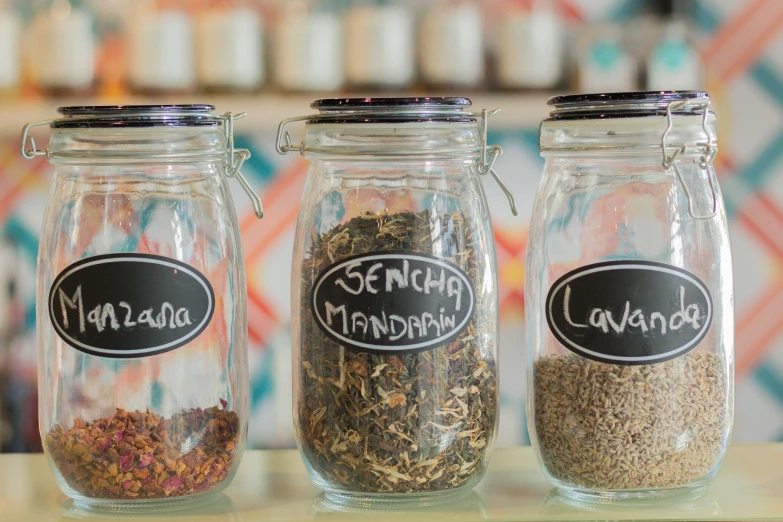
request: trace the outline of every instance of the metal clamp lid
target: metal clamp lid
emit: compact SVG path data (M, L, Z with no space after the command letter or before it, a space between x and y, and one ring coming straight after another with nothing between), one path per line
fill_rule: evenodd
M706 170L712 198L712 209L710 213L702 215L698 215L694 212L693 199L676 161L680 155L686 152L687 148L685 143L679 144L671 155L668 154L667 138L674 125L673 116L673 111L681 109L686 105L694 105L693 100L686 100L674 101L668 104L666 110L667 126L661 137L662 165L665 171L672 167L687 198L689 213L694 219L709 219L718 214L718 195L714 180L714 174L713 165L717 150L713 145L713 141L707 125L710 101L707 99L698 101L696 106L702 110L701 126L706 136L705 150L698 160L699 167Z
M67 117L26 123L22 130L20 142L20 152L25 159L32 159L42 156L50 159L51 153L48 146L42 149L37 148L33 137L29 135L32 128L40 126L56 127L60 126L75 127L88 126L96 121L96 116L89 113L89 109L105 110L112 117L103 117L99 121L114 126L128 126L125 119L129 117L136 118L130 126L143 126L176 125L180 123L187 125L223 124L227 144L225 176L229 178L235 178L249 197L256 217L262 220L264 213L261 200L240 171L241 165L252 155L248 149L234 147L234 121L245 117L246 113L235 114L228 112L223 115L216 115L206 112L215 108L211 106L149 106L137 107L131 106L119 107L97 107L93 108L83 107L76 111L71 111L67 108L61 108L60 112ZM185 157L191 155L186 153L177 153L166 157ZM26 148L29 140L30 148ZM187 121L182 121L183 116Z
M493 167L496 160L503 152L502 146L496 145L487 145L488 121L489 116L499 113L500 109L495 109L491 111L483 108L481 120L481 148L482 152L477 166L477 170L480 175L490 174L497 183L507 198L513 215L517 217L518 213L513 194L495 171Z
M481 123L480 130L481 152L476 165L476 170L479 175L490 174L498 184L508 200L513 216L518 215L514 197L510 190L493 168L495 161L504 152L500 145L488 145L487 140L488 118L501 110L495 109L491 111L484 109L480 116ZM337 113L291 117L283 120L279 124L275 143L276 151L282 155L292 152L305 153L304 140L294 146L289 132L284 128L289 124L302 121L310 123L344 123L345 116ZM440 115L434 119L425 117L422 121L444 123L465 123L474 122L478 119L479 115L471 113L463 113L458 114L453 110L449 116ZM392 117L390 118L373 120L373 123L401 123ZM414 123L413 119L405 118L405 122Z

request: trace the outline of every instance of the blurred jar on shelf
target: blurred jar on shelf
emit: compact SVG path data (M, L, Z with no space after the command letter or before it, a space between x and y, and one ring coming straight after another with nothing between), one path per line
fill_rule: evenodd
M436 87L449 87L470 88L477 87L483 82L485 73L484 48L481 11L478 3L474 1L462 1L455 3L450 1L436 3L424 13L419 25L419 57L422 80L429 85Z
M126 27L128 62L128 81L133 90L147 93L170 92L182 93L193 89L196 78L194 48L193 22L191 16L183 10L162 5L152 0L137 0Z
M563 75L564 37L561 21L551 1L534 1L529 8L524 9L515 4L507 6L500 21L500 26L497 56L497 82L501 87L509 89L552 89L560 83Z
M648 90L698 90L704 87L703 80L704 70L701 58L695 44L689 37L689 28L685 20L673 20L663 25L660 37L648 56L646 74Z
M20 35L20 23L18 17L6 6L0 1L0 93L13 90L17 88L20 81L20 45L19 41Z
M413 20L408 6L395 4L367 4L361 3L347 10L345 34L346 77L349 84L354 87L386 89L405 88L413 83L415 74Z
M225 91L251 91L259 88L264 81L264 61L263 22L259 13L249 1L236 1L215 1L199 15L197 26L197 69L200 85L208 90Z
M55 0L36 15L28 31L28 45L29 53L26 58L29 65L31 78L40 89L48 93L61 94L86 93L92 89L95 75L95 44L92 15L83 8L77 8L67 0Z
M292 1L282 3L274 34L274 78L277 85L287 91L316 91L325 92L339 90L345 81L343 54L343 26L338 12L323 3L315 5L300 1Z
M638 62L625 45L620 27L611 25L596 25L587 27L577 39L574 46L576 50L575 63L575 83L574 87L576 91L589 93L600 92L624 92L637 90L639 82L639 69Z

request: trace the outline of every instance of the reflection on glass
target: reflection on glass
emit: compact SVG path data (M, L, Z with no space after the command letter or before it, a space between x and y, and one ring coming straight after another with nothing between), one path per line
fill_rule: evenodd
M707 519L723 514L718 501L712 493L703 490L695 492L687 491L681 496L675 497L627 500L620 502L595 502L578 500L558 493L558 489L552 489L547 497L539 508L538 515L542 517L564 519L576 515L575 511L582 512L589 512L598 517L608 519L645 518L645 511L649 511L649 517L656 519Z
M316 520L365 521L370 519L374 522L407 520L411 516L421 517L426 516L432 520L466 521L471 520L487 520L488 516L481 496L475 490L467 490L425 501L374 504L372 502L347 504L331 501L323 493L314 498L307 520Z
M243 519L233 501L223 493L218 494L185 504L159 505L155 507L156 520L187 521L197 516L201 519L225 522L241 522ZM150 513L107 509L103 509L99 507L93 507L89 509L80 508L73 500L69 499L61 505L61 521L79 520L106 521L120 519L148 519Z

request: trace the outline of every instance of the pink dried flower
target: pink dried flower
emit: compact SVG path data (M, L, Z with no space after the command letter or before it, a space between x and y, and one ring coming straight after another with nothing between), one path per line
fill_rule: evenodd
M219 401L221 405L224 409L227 407L228 403L226 400L221 398Z
M125 437L123 433L118 431L118 432L115 433L112 438L113 438L115 443L118 443L123 441Z
M127 480L122 482L122 486L124 490L128 490L132 486L132 482L131 480Z
M65 461L60 465L60 470L63 476L68 477L73 474L73 467L69 462Z
M177 489L181 486L184 481L184 478L174 475L165 480L162 485L162 486L167 494Z
M147 453L140 456L139 461L137 467L138 468L140 469L146 467L152 463L153 459L153 455L151 453Z
M106 450L110 447L111 443L109 439L107 438L99 438L96 443L96 447L101 451L105 451Z
M131 469L133 458L132 454L129 452L120 458L119 462L119 466L122 471L128 471Z

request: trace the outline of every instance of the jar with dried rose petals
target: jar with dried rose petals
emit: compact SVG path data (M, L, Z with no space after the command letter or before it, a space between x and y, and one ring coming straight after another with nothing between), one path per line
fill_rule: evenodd
M261 216L260 202L238 170L249 151L233 147L233 115L214 115L214 107L202 105L61 107L59 119L25 125L21 151L27 159L44 156L55 166L51 196L45 212L38 262L37 327L39 350L39 422L45 452L61 490L84 507L138 508L195 499L218 492L230 482L243 453L248 415L246 285L235 210L226 179L235 176L251 196L257 216ZM47 148L40 150L28 136L33 127L47 124L53 131Z

